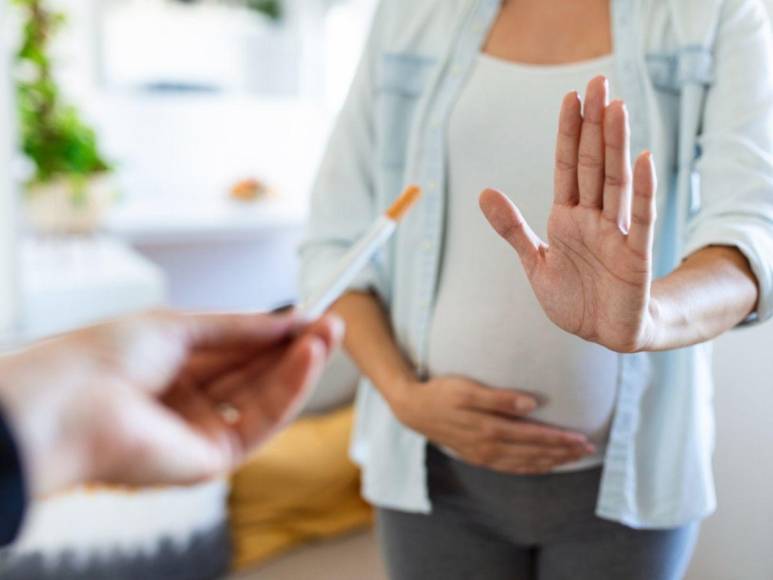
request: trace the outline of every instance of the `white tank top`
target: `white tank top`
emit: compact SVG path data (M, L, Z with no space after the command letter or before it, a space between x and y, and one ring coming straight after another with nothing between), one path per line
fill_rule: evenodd
M545 67L515 64L482 54L451 116L448 140L449 170L446 236L438 296L430 336L428 368L432 376L461 375L496 388L517 389L536 394L543 406L531 416L533 420L583 433L598 447L598 454L558 470L580 469L601 463L609 432L616 394L617 354L567 333L551 323L537 302L515 251L491 229L478 207L478 195L485 187L494 187L511 196L535 231L545 239L553 195L554 151L560 106L564 95L574 89L582 94L589 80L602 73L610 79L611 93L616 94L613 56L580 63Z

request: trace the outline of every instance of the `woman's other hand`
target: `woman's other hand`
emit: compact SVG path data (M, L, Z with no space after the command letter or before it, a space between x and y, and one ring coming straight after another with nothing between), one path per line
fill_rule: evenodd
M446 377L409 385L399 390L404 393L400 400L392 403L395 414L402 423L425 436L436 445L449 449L468 463L502 472L524 475L546 473L561 465L573 462L595 452L585 436L529 422L525 418L536 409L537 404L533 397L514 391L490 388L462 378Z
M584 108L577 93L567 95L562 106L556 152L554 203L548 224L548 244L540 240L511 201L501 193L493 190L483 191L480 201L481 208L494 229L513 246L519 255L535 294L547 315L555 324L566 331L619 352L635 352L649 349L654 342L656 305L652 299L652 250L656 212L655 206L656 176L650 153L639 155L632 173L630 161L628 115L624 104L618 100L609 104L607 80L599 76L588 85Z

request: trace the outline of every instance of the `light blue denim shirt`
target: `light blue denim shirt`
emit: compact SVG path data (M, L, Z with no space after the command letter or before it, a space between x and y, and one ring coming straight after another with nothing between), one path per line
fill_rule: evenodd
M614 53L621 91L631 113L632 151L653 150L660 179L658 206L660 219L655 251L657 275L666 275L688 254L711 244L734 245L746 255L760 284L760 304L752 323L773 315L773 50L766 13L758 0L612 0ZM422 184L426 195L400 228L390 245L369 266L352 288L375 290L388 308L396 339L421 376L426 374L428 335L438 283L444 228L447 165L446 142L449 116L500 7L500 0L386 0L380 5L365 55L331 139L314 191L311 223L302 252L302 288L306 295L324 281L336 262L408 182ZM714 435L710 344L662 353L619 355L618 395L597 508L598 516L642 528L673 528L706 516L716 507L711 464ZM359 390L352 456L363 467L365 497L376 505L417 512L431 511L425 468L426 439L401 425L376 389L365 379Z

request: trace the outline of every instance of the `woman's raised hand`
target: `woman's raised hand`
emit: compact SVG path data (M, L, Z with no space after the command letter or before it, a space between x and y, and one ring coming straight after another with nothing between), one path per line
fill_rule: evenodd
M639 155L632 173L630 157L630 135L627 110L621 100L608 103L608 83L602 76L589 82L583 108L578 93L568 94L562 105L556 151L554 201L548 224L548 242L544 242L533 232L515 205L499 191L487 190L481 194L480 205L491 225L518 253L536 296L549 318L566 331L619 352L635 352L647 349L654 340L654 304L651 295L656 179L653 161L649 151ZM541 192L523 192L528 195Z

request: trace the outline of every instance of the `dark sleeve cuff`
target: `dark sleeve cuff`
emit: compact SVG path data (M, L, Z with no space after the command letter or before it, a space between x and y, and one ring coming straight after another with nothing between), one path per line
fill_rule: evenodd
M16 538L23 520L27 500L21 461L17 447L9 427L6 423L0 408L0 546L8 545Z

